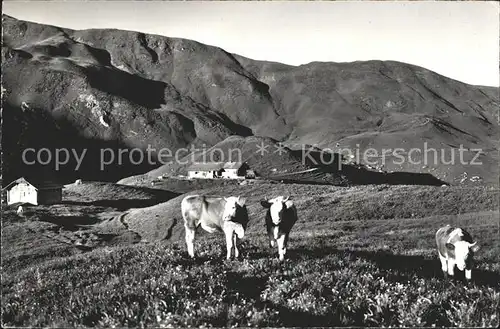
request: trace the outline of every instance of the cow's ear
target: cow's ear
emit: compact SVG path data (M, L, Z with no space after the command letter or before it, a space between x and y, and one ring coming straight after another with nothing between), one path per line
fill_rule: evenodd
M470 243L470 248L473 252L477 252L480 248L480 247L477 243L477 241L475 242L471 244Z
M287 202L290 198L290 196L287 196L283 198L283 202Z
M241 206L245 206L246 200L246 198L238 197L238 204Z
M450 243L446 243L445 245L448 249L453 250L455 249L455 246L454 245Z
M271 207L271 203L266 200L261 200L260 202L262 206L262 207L266 208L270 208Z

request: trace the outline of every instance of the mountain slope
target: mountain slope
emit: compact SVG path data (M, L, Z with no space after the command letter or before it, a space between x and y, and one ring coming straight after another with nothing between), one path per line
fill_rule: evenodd
M390 171L425 172L451 183L471 183L469 178L479 176L482 182L498 184L498 88L473 86L452 80L420 67L397 62L312 63L295 67L277 63L255 61L193 41L119 30L87 30L77 31L21 21L3 14L2 68L4 95L4 180L13 179L34 167L23 165L21 151L27 147L54 149L64 147L88 152L79 170L75 171L75 161L69 162L58 175L68 180L80 177L89 179L114 180L155 169L165 162L176 161L175 152L192 147L212 147L232 136L271 138L284 144L293 150L300 150L304 144L345 153L346 149L362 152L371 147L377 150L403 148L406 155L412 148L435 148L447 160L452 148L464 147L469 150L464 155L468 162L476 155L471 149L482 149L482 165L474 166L467 163L444 164L441 158L424 165L422 154L415 153L415 160L397 164L393 155L379 156L378 162L368 163L365 158L354 160ZM111 148L117 154L120 149L129 150L136 147L144 151L148 146L153 149L151 164L144 161L136 165L137 160L127 155L101 169L101 149ZM169 149L169 153L159 161L158 153L161 148ZM463 181L464 171L469 176Z

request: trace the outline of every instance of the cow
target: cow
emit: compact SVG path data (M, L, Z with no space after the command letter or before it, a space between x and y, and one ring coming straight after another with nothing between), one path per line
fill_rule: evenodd
M185 234L185 240L187 245L188 253L191 258L195 258L194 249L194 243L196 230L200 226L207 232L212 233L219 231L224 232L226 239L227 254L226 258L230 261L232 248L234 247L234 254L235 258L239 258L239 251L237 247L238 239L243 239L248 222L248 214L245 203L246 199L239 197L212 197L196 195L184 197L181 203L182 216L184 220Z
M265 220L265 224L271 248L274 247L276 243L278 247L279 260L283 261L285 256L290 232L297 219L297 211L293 201L292 202L289 197L280 196L269 200L261 200L260 202L263 207L267 209Z
M19 205L16 212L18 216L19 214L20 216L23 215L24 209L23 210L23 206L20 205L20 207Z
M467 280L470 280L472 275L473 255L480 249L476 242L474 242L471 236L465 229L457 228L447 225L438 229L435 236L437 245L438 253L441 263L443 272L446 277L447 275L454 276L454 270L455 264L460 271L465 271L465 276Z

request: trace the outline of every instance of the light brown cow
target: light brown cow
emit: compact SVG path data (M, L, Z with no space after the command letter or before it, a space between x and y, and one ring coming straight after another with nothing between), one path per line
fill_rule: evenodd
M195 258L194 249L194 243L196 231L199 226L209 233L213 233L217 231L223 231L226 237L227 255L228 261L231 257L231 253L233 246L235 259L239 257L239 251L237 247L238 239L243 238L248 221L248 215L245 203L245 199L233 196L225 198L210 197L197 195L185 197L181 204L181 208L185 229L185 238L189 256Z

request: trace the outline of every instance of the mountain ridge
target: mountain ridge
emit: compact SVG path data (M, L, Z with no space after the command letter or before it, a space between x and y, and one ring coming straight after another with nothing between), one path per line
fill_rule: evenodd
M22 123L26 123L27 111L38 117L47 112L46 120L56 127L59 119L66 123L66 136L78 136L127 148L152 146L157 149L168 148L173 151L190 146L214 146L233 135L270 138L292 149L299 149L302 144L335 151L346 149L364 151L369 148L421 148L426 141L436 148L463 145L468 149L480 146L485 152L485 165L479 169L463 165L449 166L438 163L417 166L412 164L394 165L394 158L388 158L385 164L376 164L389 171L425 172L452 183L464 172L469 172L469 176L480 175L484 181L498 183L493 177L498 171L498 155L490 150L498 149L498 88L468 85L417 66L393 61L359 61L346 63L314 62L298 66L254 60L194 41L122 30L74 30L21 21L3 14L2 72L5 90L5 121L19 123L1 131L24 147L39 143L39 132L23 134ZM158 166L137 166L127 163L114 175L92 173L85 169L74 174L69 168L63 176L116 180L132 175L141 174ZM20 162L20 154L13 149L6 158L8 176L15 178L28 168ZM53 148L64 144L57 140L62 137L53 129L46 144ZM23 101L31 110L22 109ZM12 149L14 145L5 145L4 149ZM34 118L29 130L36 126Z

